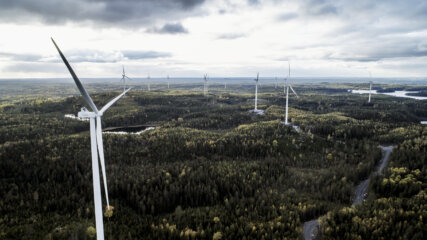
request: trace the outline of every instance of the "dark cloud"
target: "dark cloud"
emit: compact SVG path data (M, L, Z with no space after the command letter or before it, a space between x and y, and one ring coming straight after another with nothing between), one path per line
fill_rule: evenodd
M158 29L159 28L154 28L147 31L153 33L168 34L184 34L188 33L188 30L180 23L170 23L166 24L162 27Z
M177 19L188 16L188 14L199 14L194 9L203 4L205 0L107 0L45 0L42 2L31 0L4 0L0 2L0 19L2 22L27 23L30 21L39 21L50 24L63 24L67 22L87 22L104 26L116 26L136 28L150 25L156 22L164 22L173 19Z
M218 36L218 39L226 39L230 40L234 39L243 38L247 36L246 34L240 33L225 33L227 34L222 34Z

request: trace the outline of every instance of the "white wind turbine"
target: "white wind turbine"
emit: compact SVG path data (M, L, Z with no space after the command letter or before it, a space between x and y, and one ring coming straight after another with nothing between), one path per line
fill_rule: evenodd
M147 79L147 87L148 91L151 91L150 86L150 74L148 74Z
M132 79L128 77L125 73L124 66L122 66L123 69L121 81L123 82L123 91L127 90L126 89L126 79L132 80Z
M258 97L257 99L258 88L259 74L258 72L257 75L256 79L253 80L256 82L255 89L255 103L254 110L252 111L256 112L258 111L257 106Z
M167 82L168 90L170 86L170 81L169 83L170 79L169 75L167 75Z
M369 104L371 101L371 97L372 83L374 83L370 80L369 84L370 83L369 95L368 102ZM371 77L369 78L372 79L372 75L370 71L369 74L370 76Z
M83 118L90 118L90 134L91 142L92 164L93 184L94 196L95 214L96 226L97 240L104 240L104 235L101 192L98 159L98 153L99 155L99 160L101 164L106 201L108 210L110 209L106 177L102 135L101 118L104 112L110 107L126 93L131 89L129 88L106 104L101 110L98 110L96 106L70 65L52 37L52 41L74 80L85 102L89 105L93 112L89 112L84 106L78 114L78 117Z
M288 81L290 78L290 62L288 62L288 75L286 79L285 78L284 93L286 93L286 108L285 121L285 125L289 125L288 120L288 109L289 91L289 87L297 97L299 97L291 85L290 85Z
M206 96L208 92L208 76L206 73L204 76L204 95Z

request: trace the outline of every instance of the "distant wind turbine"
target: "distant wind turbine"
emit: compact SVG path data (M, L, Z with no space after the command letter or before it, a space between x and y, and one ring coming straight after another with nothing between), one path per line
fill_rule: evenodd
M370 84L369 94L368 103L372 102L371 101L371 97L372 83L373 83L372 80L369 81L371 82L369 82ZM372 79L372 75L370 71L369 72L370 78L371 80Z
M101 192L98 159L98 153L101 165L105 194L107 205L107 209L110 210L106 177L103 145L102 136L101 117L105 111L130 90L129 88L106 104L101 110L98 110L96 106L70 65L65 57L55 42L52 37L52 41L74 80L84 100L89 105L93 112L89 112L84 106L78 114L79 118L90 118L90 136L91 142L92 164L94 199L95 210L96 230L98 240L104 240L104 235Z
M253 80L256 82L255 89L255 101L254 112L257 112L258 111L257 106L258 97L257 96L258 90L259 74L258 72L257 75L256 79Z
M150 81L149 83L150 79L150 74L148 74L147 79L147 87L148 91L151 91L150 86Z
M123 70L122 75L121 81L123 82L123 91L127 90L126 89L126 79L132 80L132 79L128 77L125 73L124 66L122 65Z
M204 95L206 96L208 92L208 76L206 73L204 76Z
M167 82L168 90L170 86L170 81L169 83L170 79L169 75L167 75Z
M286 79L285 80L284 91L286 94L286 106L285 121L285 125L289 125L288 120L288 110L289 92L289 87L297 97L299 97L293 88L289 83L290 75L290 63L288 60L288 75Z

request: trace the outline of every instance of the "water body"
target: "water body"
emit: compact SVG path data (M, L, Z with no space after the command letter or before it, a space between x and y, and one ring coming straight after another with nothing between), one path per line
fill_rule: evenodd
M117 134L121 135L128 134L140 134L145 132L148 131L154 130L156 128L153 126L133 126L129 127L121 127L105 129L104 132L106 134Z
M87 118L82 118L78 117L73 114L65 114L64 117L67 118L73 119L81 121L89 121L89 119Z
M411 93L417 93L420 91L399 91L382 93L378 93L377 90L373 90L372 89L371 94L380 94L392 96L397 97L401 97L414 99L421 100L427 100L427 97L419 96L411 96L406 94ZM351 93L360 94L369 94L369 90L351 90Z
M249 110L250 113L255 113L257 115L264 115L264 110L258 109L257 110L253 109L254 110Z
M315 239L318 233L319 229L319 224L318 219L308 221L303 224L303 236L305 240L310 240ZM367 189L369 185L369 178L360 183L355 190L355 198L351 206L356 206L362 203L365 199L367 195ZM375 170L371 175L382 174L384 169L388 162L391 153L393 149L393 146L383 146L379 146L382 150L382 159L380 163Z

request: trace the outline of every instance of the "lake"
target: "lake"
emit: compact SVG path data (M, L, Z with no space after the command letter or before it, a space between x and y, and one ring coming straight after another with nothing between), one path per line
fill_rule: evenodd
M383 93L378 93L377 90L373 90L372 89L371 94L380 94L387 95L391 96L398 97L410 98L420 100L427 100L427 97L419 96L411 96L406 94L411 93L417 93L420 91L399 91ZM363 94L369 94L369 90L351 90L352 93Z

